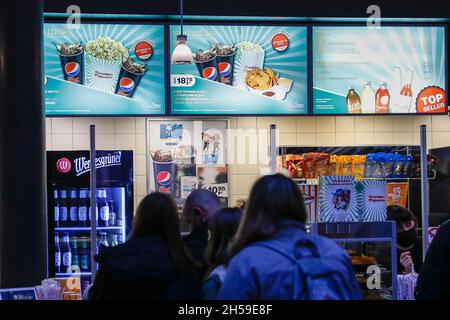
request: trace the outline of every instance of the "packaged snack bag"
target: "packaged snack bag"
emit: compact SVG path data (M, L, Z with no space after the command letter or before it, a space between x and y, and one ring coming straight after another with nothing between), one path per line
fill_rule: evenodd
M331 176L338 176L339 174L338 162L339 156L335 155L331 155L330 158L329 172L328 175Z
M372 175L373 178L383 178L384 176L384 172L385 172L384 168L386 164L386 156L382 153L375 153L372 158L373 162Z
M289 172L292 178L303 178L303 156L297 155L290 155L286 157L286 168Z
M403 169L403 177L407 178L411 177L412 170L413 156L409 155L407 155L405 161Z
M392 171L392 177L397 178L403 178L404 176L404 167L406 158L407 157L399 154L394 155L394 159Z
M315 174L314 172L315 178L317 178L323 176L327 176L330 170L329 171L330 161L330 155L326 153L317 153L316 152L314 161L315 167Z
M340 158L342 164L340 170L341 170L340 173L341 176L352 176L353 172L353 156L345 155Z
M374 159L374 154L368 154L366 157L366 161L364 171L364 177L367 178L372 178L373 176L374 162L373 157Z
M366 159L366 155L354 155L353 158L353 165L352 169L353 173L352 173L355 178L356 179L360 179L364 178L365 165Z
M304 154L303 163L303 177L306 179L312 179L316 177L315 172L315 153L309 152L311 153L306 153Z
M407 182L398 182L394 183L387 183L387 187L386 191L387 197L387 205L400 205L404 207L408 206L407 205L407 200L409 187L409 183Z
M399 155L395 154L389 153L391 154L386 154L385 159L385 161L383 167L383 177L386 178L392 178L393 176L393 171L394 165L398 156Z

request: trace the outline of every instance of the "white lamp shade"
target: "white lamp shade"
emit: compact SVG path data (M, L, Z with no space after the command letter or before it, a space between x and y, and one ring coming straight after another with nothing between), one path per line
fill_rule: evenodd
M175 48L172 53L171 59L171 63L174 64L189 64L193 63L193 55L191 50L184 42L180 42Z

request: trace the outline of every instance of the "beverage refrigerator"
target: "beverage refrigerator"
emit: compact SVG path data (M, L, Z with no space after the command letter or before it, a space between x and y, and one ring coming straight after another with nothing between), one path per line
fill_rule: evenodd
M90 195L90 156L89 151L47 151L48 247L48 272L50 277L65 278L80 275L82 290L92 281L91 254L91 247L92 237L91 232ZM101 246L114 246L124 242L129 232L133 216L133 151L97 151L95 163L97 183L96 187L97 205L96 211L97 247L97 252Z

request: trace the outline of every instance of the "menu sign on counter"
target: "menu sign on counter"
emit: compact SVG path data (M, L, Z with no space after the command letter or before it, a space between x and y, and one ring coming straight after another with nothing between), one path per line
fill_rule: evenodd
M364 27L321 26L313 28L313 114L433 114L447 112L446 93L446 27L412 27L400 26L371 29Z
M187 37L187 44L193 52L194 60L192 64L170 64L171 104L171 114L208 115L275 114L284 115L308 113L307 89L307 27L261 26L233 26L189 25L184 27L184 33ZM170 53L177 46L176 37L180 32L180 26L170 26Z
M45 95L45 111L47 116L56 115L74 116L79 115L122 115L165 114L164 59L164 25L91 24L76 25L57 23L45 23L44 28Z

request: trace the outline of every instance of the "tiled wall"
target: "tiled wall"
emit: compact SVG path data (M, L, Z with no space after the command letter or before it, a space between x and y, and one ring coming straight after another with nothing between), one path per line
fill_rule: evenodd
M279 131L278 144L283 145L321 146L336 145L364 145L419 144L419 130L421 124L426 124L428 129L427 141L429 148L450 146L450 116L416 116L388 117L283 117L275 118L263 117L259 118L255 117L230 118L230 125L232 129L240 128L251 135L246 144L235 142L231 144L232 153L234 164L230 165L230 179L231 205L238 199L247 197L252 184L259 175L269 172L268 161L268 133L262 130L267 129L271 123L276 124ZM47 129L47 150L77 150L89 148L89 124L96 124L96 133L97 149L114 149L133 150L135 155L135 201L139 201L146 193L145 118L53 118L46 121Z

